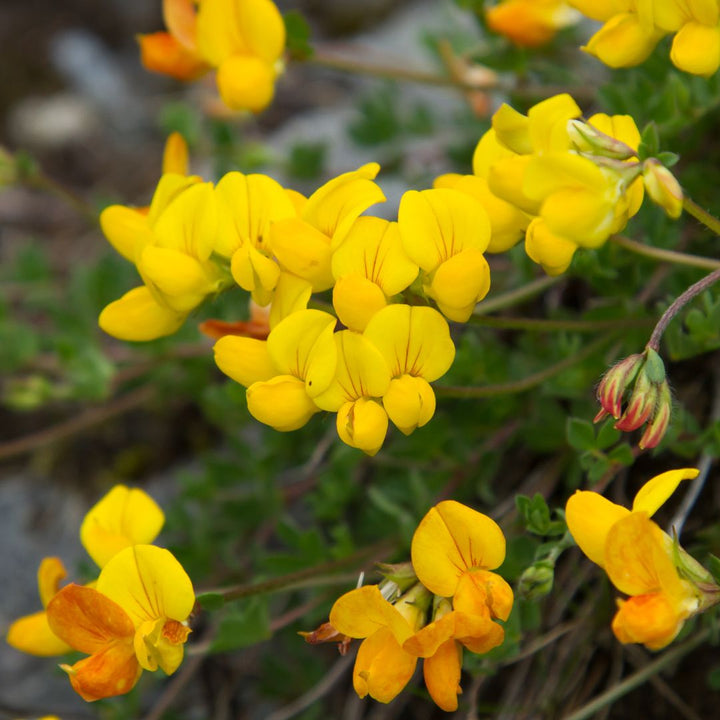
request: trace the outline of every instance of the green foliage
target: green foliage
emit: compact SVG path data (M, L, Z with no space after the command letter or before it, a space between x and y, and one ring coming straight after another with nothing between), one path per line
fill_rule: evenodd
M311 41L311 29L304 16L298 11L292 10L283 15L286 32L286 46L288 51L292 57L299 60L303 60L312 57L314 51Z

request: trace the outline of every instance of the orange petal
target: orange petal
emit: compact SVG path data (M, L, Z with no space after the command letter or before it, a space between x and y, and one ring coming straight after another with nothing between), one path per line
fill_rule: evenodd
M514 598L512 589L504 579L495 573L482 570L476 570L466 573L460 578L453 601L453 606L455 610L472 615L478 615L506 620L512 608Z
M163 18L166 26L172 36L181 44L189 50L194 50L196 41L196 17L195 3L191 0L163 0Z
M462 655L462 647L453 640L449 640L442 644L434 655L425 660L423 669L426 686L434 702L444 711L451 712L457 710L458 704L457 695L462 692L459 682L461 673Z
M89 654L102 651L117 639L129 642L131 647L135 629L130 617L119 605L93 588L71 584L61 590L50 602L47 609L48 622L53 633L77 650Z
M684 618L664 595L659 593L634 596L625 602L619 601L620 608L612 621L613 632L621 643L644 643L649 649L658 650L667 645L676 637L682 626Z
M165 32L158 32L153 34L139 35L138 40L141 52L141 61L144 67L148 70L168 75L179 80L190 81L199 77L208 70L208 66L196 55L181 44L175 37Z
M76 663L72 666L61 665L62 669L67 672L72 686L83 699L90 702L103 698L111 697L127 693L134 687L142 671L137 661L132 644L121 641L114 641L104 648L87 658Z
M413 675L417 662L417 658L404 651L388 628L382 628L362 642L358 651L353 674L353 684L358 695L363 698L368 694L379 702L390 703L402 690Z

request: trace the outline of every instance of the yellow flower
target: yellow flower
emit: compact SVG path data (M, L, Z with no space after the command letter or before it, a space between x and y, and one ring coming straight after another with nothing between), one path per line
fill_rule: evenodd
M270 237L271 247L282 268L293 274L310 282L313 290L317 292L328 289L334 284L331 262L332 254L344 241L359 216L372 205L385 200L382 190L373 181L380 169L378 163L370 163L354 171L343 174L329 181L312 194L302 206L299 217L288 218L272 223Z
M164 522L164 514L151 497L139 489L130 489L123 485L115 485L86 515L80 529L81 542L90 556L101 568L119 551L132 545L152 542L158 535ZM20 651L35 655L46 656L65 654L71 650L70 646L58 638L50 629L45 610L20 618L11 624L7 638L8 643ZM68 575L60 558L49 557L43 559L38 570L38 584L40 599L45 609L60 589L60 582Z
M313 399L319 408L337 413L336 424L339 437L348 445L362 450L371 456L377 453L384 441L388 425L388 415L379 400L389 389L391 379L390 370L382 354L366 336L347 330L334 334L337 351L337 365L334 379L328 388Z
M673 540L649 519L670 496L682 480L696 478L698 470L689 468L666 472L648 481L635 496L631 510L615 504L595 492L578 491L567 501L566 516L569 530L582 551L594 562L604 568L615 588L631 597L626 601L619 601L619 608L612 625L616 637L623 643L642 643L654 650L664 647L675 638L685 620L699 610L701 593L695 585L682 577L676 566Z
M423 270L423 287L427 296L434 299L442 313L451 320L465 322L470 316L475 306L488 292L490 285L490 270L483 253L489 245L491 228L488 216L482 205L464 192L446 188L437 188L429 190L405 192L400 202L398 218L403 247L409 258Z
M344 241L333 255L331 265L335 283L333 290L333 304L341 322L350 329L362 332L373 315L387 304L389 298L405 290L417 278L418 266L408 258L404 251L397 223L370 216L358 218Z
M559 29L575 23L580 16L562 0L504 0L499 3L486 9L485 14L488 25L491 30L505 36L517 45L524 47L537 47L550 41Z
M102 312L99 319L100 327L114 337L127 340L145 341L172 334L181 326L188 314L208 296L219 291L227 283L222 271L211 258L216 237L217 219L216 200L210 183L198 183L196 179L168 173L161 178L147 214L122 206L112 206L103 211L100 220L103 231L110 242L122 255L135 264L144 283L108 305Z
M164 0L163 9L165 23L169 32L139 36L143 65L150 70L167 74L182 80L192 80L214 67L217 71L217 86L223 100L230 109L260 112L273 100L276 77L283 70L282 55L285 45L285 26L281 15L272 0L202 0L197 10L194 0Z
M46 611L43 610L20 618L11 624L7 636L7 643L21 652L39 656L52 656L65 654L71 650L70 646L55 635L49 627ZM38 570L38 589L43 608L47 608L48 603L56 595L60 588L60 582L66 577L67 573L61 560L56 557L47 557L42 560Z
M273 179L262 174L244 175L238 172L232 172L225 175L218 183L215 189L218 199L218 237L215 249L218 254L231 259L231 273L236 283L252 294L254 300L261 305L266 305L271 301L282 271L274 258L270 242L270 228L272 223L279 220L296 217L296 210L287 192Z
M215 345L215 359L218 366L224 373L247 388L248 409L256 419L281 431L291 431L303 426L320 409L313 400L329 387L334 378L337 360L337 349L333 336L336 320L333 316L318 310L301 310L286 317L272 330L266 341L230 335L222 337Z
M87 552L101 569L114 556L121 550L132 545L152 543L160 532L164 523L164 513L151 497L141 489L127 487L123 485L116 485L87 513L80 527L80 539Z
M441 377L451 366L456 353L450 334L448 324L438 312L431 308L398 304L385 307L371 318L363 334L377 349L390 369L391 379L383 395L383 407L394 424L406 435L427 423L433 416L435 409L435 396L429 383Z
M70 666L61 666L68 674L73 687L87 702L130 692L144 669L151 671L161 668L166 674L172 674L182 661L184 644L190 631L185 622L194 606L195 598L191 582L181 565L169 551L150 545L137 545L123 550L112 558L100 573L96 588L68 585L55 595L48 605L47 612L51 630L71 647L90 656Z

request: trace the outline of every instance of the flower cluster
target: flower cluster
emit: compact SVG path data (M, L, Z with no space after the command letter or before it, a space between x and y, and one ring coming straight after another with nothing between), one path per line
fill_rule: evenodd
M164 513L143 490L117 485L88 512L81 526L80 539L88 553L101 569L97 580L87 585L69 584L61 589L60 584L67 574L60 558L48 557L42 561L38 573L40 598L45 609L17 620L9 628L7 642L18 650L40 656L62 655L74 649L90 656L71 665L61 665L76 692L88 701L127 693L134 687L143 669L153 671L160 668L168 674L174 672L182 661L184 644L190 632L186 621L196 601L191 582L180 564L169 551L151 544L164 524Z
M652 0L646 3L635 0L615 0L611 3L598 3L591 0L568 0L570 4L587 16L604 23L602 27L590 40L584 49L609 66L615 68L632 66L642 63L651 53L659 41L666 35L673 34L670 57L675 66L686 72L703 76L709 76L715 73L720 65L720 7L717 0Z
M491 237L487 252L502 252L516 244L524 235L526 253L550 274L565 272L577 248L598 248L612 234L620 231L641 206L646 185L652 199L662 205L672 217L678 217L683 195L676 184L669 190L666 168L659 173L656 159L638 160L640 135L632 117L597 114L583 122L580 109L570 95L562 94L541 102L531 108L526 116L503 104L492 117L492 127L480 140L474 152L472 176L446 175L437 178L435 187L451 187L469 194L482 204L491 220Z
M381 702L390 702L405 686L412 676L419 658L424 658L423 669L426 686L435 703L445 711L457 710L463 649L476 653L485 653L504 642L504 628L499 622L507 620L513 605L513 592L505 580L493 571L503 563L505 556L505 538L496 523L488 517L455 501L443 501L431 509L421 521L413 537L411 550L412 566L387 566L386 580L378 586L364 586L348 592L336 601L330 613L330 623L318 633L305 634L309 642L332 641L348 642L345 638L362 638L354 667L353 684L359 697L370 696Z
M255 418L283 432L298 429L321 410L337 413L337 432L345 442L372 455L382 446L390 421L406 435L427 423L435 412L435 397L430 384L449 369L456 354L446 318L464 322L489 289L491 272L483 254L492 238L486 209L466 192L444 188L404 193L396 222L361 214L385 198L375 179L380 167L373 163L331 179L307 198L262 174L226 173L215 186L187 173L182 149L169 143L163 173L148 210L116 205L104 209L100 221L106 237L121 254L135 264L143 284L107 306L99 316L100 327L113 336L128 340L148 340L174 333L194 309L206 299L234 286L249 293L256 319L250 326L209 321L201 327L218 341L214 353L220 370L247 388L248 407ZM312 294L332 290L332 313L307 307ZM440 309L402 302L423 295Z
M515 44L522 47L537 47L550 41L560 29L576 23L580 17L579 13L571 8L564 0L504 0L485 9L485 17L489 28L495 32L505 36Z
M616 504L593 492L579 490L567 501L566 516L569 530L580 547L590 560L602 567L615 587L630 598L618 601L619 608L612 622L612 630L621 643L641 643L654 650L665 647L677 636L685 620L715 604L720 598L720 590L708 572L679 547L678 543L660 529L650 518L670 496L682 480L695 478L699 471L688 468L666 472L648 481L635 496L631 510Z
M272 0L163 0L163 16L168 31L139 36L142 63L147 69L183 80L194 80L212 69L217 70L216 81L221 98L230 109L260 112L269 105L273 98L276 78L283 69L282 56L285 46L285 27L283 19Z

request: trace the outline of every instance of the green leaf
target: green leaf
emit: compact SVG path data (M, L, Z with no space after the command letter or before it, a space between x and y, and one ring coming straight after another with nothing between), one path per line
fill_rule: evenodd
M627 444L623 444L613 449L608 455L608 458L613 462L619 463L625 466L629 466L633 464L635 459L631 447Z
M271 636L269 612L267 606L267 599L255 596L240 607L231 608L221 620L217 634L211 646L211 652L223 652L249 646L267 639Z
M209 611L214 611L219 609L225 605L225 598L221 593L207 592L196 596L196 599L203 609Z
M596 447L601 450L604 450L613 445L618 441L621 436L621 432L614 427L615 419L608 419L601 427L598 433L596 443Z
M286 34L286 46L288 51L293 58L301 60L313 56L314 50L310 42L311 34L310 26L304 16L298 10L293 10L284 14L283 19L285 24Z
M568 418L566 425L566 434L569 445L577 450L583 451L594 449L597 445L595 437L595 433L593 425L588 421L577 418Z
M641 134L641 140L638 152L641 160L654 157L659 153L659 135L657 125L652 121L646 125Z

